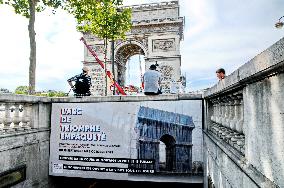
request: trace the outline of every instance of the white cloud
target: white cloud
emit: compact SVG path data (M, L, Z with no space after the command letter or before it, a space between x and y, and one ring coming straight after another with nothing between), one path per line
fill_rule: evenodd
M184 37L187 39L188 38L192 38L196 36L197 35L202 35L202 33L211 27L216 21L216 15L215 10L213 5L210 1L202 0L181 0L180 3L182 5L181 12L181 16L185 16L185 25L186 25Z

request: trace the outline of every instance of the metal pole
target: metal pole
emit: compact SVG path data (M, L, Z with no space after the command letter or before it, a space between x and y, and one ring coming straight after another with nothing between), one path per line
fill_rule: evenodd
M115 95L115 83L114 85L115 79L115 72L114 57L114 40L112 40L112 67L113 81L113 95Z
M107 96L107 39L105 39L105 87L106 85L105 90L105 96Z
M105 43L105 87L106 85L105 90L105 96L107 96L107 37L108 35L107 30L106 28ZM106 9L106 3L105 5L104 3L105 13L107 12ZM106 21L105 25L107 28L107 22L108 24L107 20L108 19L104 20ZM106 15L104 16L106 17Z

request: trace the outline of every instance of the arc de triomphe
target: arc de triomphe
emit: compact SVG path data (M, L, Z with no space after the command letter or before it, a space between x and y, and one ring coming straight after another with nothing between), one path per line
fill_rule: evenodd
M168 2L145 4L129 6L132 10L132 20L133 26L130 32L127 33L126 41L119 40L115 41L115 78L122 87L125 83L126 63L131 56L139 54L144 55L145 63L145 71L152 65L158 63L158 69L162 74L162 86L164 94L170 92L170 86L171 80L178 81L181 76L181 65L180 42L183 38L184 19L179 14L179 1L171 1ZM85 46L84 53L84 64L90 68L90 72L92 79L92 86L91 91L93 95L105 95L106 84L105 71L97 62ZM84 37L90 47L96 51L100 60L104 61L104 41L92 35L84 34ZM107 69L112 72L111 53L111 46L110 42L107 46ZM108 95L112 94L109 81L107 88Z

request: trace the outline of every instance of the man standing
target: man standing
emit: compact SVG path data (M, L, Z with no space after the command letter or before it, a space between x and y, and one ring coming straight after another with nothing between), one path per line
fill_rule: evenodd
M91 81L91 77L87 74L89 73L89 69L87 67L83 67L82 71L83 71L82 73L71 78L67 80L68 83L73 90L74 92L74 96L89 96L91 95L90 91ZM72 82L75 82L75 84L74 86Z
M151 65L148 71L145 72L143 77L144 87L144 94L147 95L156 95L161 94L160 86L161 82L161 73L156 70L156 65Z

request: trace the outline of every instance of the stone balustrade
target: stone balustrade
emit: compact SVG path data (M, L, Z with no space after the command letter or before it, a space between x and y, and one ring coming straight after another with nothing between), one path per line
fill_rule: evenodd
M6 102L8 103L2 103L1 106L1 112L0 119L1 125L0 132L3 133L16 131L27 130L31 129L31 119L30 115L32 106L32 104L26 103L10 102Z
M26 96L20 95L2 94L0 97L0 134L9 134L27 131L33 129L41 128L43 127L48 128L48 122L50 121L45 122L43 121L47 120L50 114L49 110L47 111L49 114L46 114L46 106L51 104L43 104L48 102L49 99L42 97ZM42 120L39 118L43 118Z
M240 91L224 96L216 97L209 100L211 105L212 110L212 114L210 117L210 124L209 128L210 132L219 138L223 140L243 154L245 150L245 137L243 129L243 121L244 117L243 112L243 95L241 91Z

